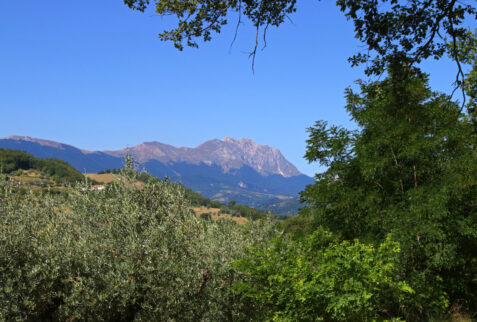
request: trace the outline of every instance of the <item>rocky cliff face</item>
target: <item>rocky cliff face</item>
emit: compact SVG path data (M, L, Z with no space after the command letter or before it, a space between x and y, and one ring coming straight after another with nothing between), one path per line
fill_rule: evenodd
M286 177L291 177L301 175L294 165L287 161L278 149L264 145L260 145L250 139L243 138L237 139L227 137L222 140L215 139L206 142L194 148L177 148L170 145L157 142L145 142L129 149L125 149L117 151L102 151L105 153L119 157L129 152L135 155L138 162L143 163L153 160L168 164L183 162L193 164L219 165L226 173L233 169L239 169L243 166L247 166L253 169L262 175L271 175L276 174Z

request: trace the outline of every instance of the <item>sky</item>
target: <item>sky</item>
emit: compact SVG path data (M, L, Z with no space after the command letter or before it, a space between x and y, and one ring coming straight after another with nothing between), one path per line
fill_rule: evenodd
M248 55L253 45L254 31L249 23L242 25L235 43L231 49L235 26L235 20L210 42L200 44L200 49L187 48L180 53L171 43L159 41L158 33L174 25L174 17L159 17L151 10L145 13L135 12L126 7L122 0L42 1L0 1L0 137L23 135L62 142L87 150L113 150L135 145L145 141L157 141L177 146L194 147L210 139L228 137L252 139L258 143L275 147L302 172L311 176L323 170L318 164L309 164L303 157L306 151L307 129L318 120L325 120L329 123L354 128L345 109L344 89L360 78L365 78L362 68L352 68L346 59L364 47L354 37L352 22L347 20L332 1L298 0L298 11L283 26L268 29L267 48L257 54L254 74ZM450 93L456 68L448 60L424 63L423 69L431 74L430 83L434 90Z

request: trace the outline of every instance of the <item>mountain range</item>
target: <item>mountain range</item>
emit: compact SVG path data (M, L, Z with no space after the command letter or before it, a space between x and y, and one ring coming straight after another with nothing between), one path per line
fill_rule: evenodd
M233 200L240 204L244 204L277 213L295 213L299 207L298 194L308 184L312 184L314 180L298 171L294 165L287 161L278 149L257 143L250 139L236 139L228 137L221 140L215 139L206 142L194 148L178 147L158 142L144 142L131 148L113 151L88 151L63 143L24 136L10 136L0 140L0 147L15 150L22 150L41 158L57 158L66 161L79 171L93 173L109 169L122 168L124 161L124 156L128 154L133 155L140 168L159 178L167 177L178 182L210 199L226 202Z

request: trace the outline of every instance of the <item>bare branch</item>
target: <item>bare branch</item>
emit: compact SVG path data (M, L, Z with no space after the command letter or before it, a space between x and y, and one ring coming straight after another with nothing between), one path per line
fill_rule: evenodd
M236 40L238 33L240 24L243 22L241 22L242 16L242 9L241 4L242 6L242 1L240 0L239 3L238 9L239 15L235 31L234 36L229 48L229 55L230 53L232 48Z
M459 87L461 88L463 101L459 112L459 116L461 114L465 105L466 101L465 91L464 87L465 75L462 69L462 67L458 56L457 45L457 41L452 20L450 18L449 20L450 28L452 33L453 41L453 48L451 52L454 60L455 60L458 68L458 71L456 77L455 86L456 86L453 92L452 93L451 98L454 93Z
M255 74L255 70L254 65L255 67L255 61L256 53L258 45L258 38L260 30L260 26L258 22L256 26L255 44L253 49L252 52L249 53L249 59L251 56L252 60L252 70L253 74Z
M269 25L270 24L267 24L264 29L263 35L263 39L264 45L262 48L262 52L267 46L266 35Z

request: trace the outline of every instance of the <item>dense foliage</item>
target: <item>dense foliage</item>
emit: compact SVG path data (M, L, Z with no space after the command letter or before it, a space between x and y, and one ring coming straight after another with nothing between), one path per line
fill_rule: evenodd
M31 193L24 195L17 194L8 181L0 181L0 320L108 320L113 321L128 320L163 321L236 320L243 310L242 305L231 286L240 276L230 264L239 257L245 248L273 235L272 224L258 221L242 226L229 221L205 222L193 214L180 186L161 181L145 185L139 190L132 183L135 179L112 183L104 191L92 191L79 186L65 190L62 194L37 196Z
M245 298L256 304L253 310L248 311L253 320L315 321L319 320L332 321L359 321L378 318L393 319L392 312L385 312L383 308L398 304L406 294L414 294L413 290L404 282L399 280L396 264L400 250L399 245L388 238L378 247L363 244L358 241L339 241L337 237L321 228L299 242L291 242L285 238L279 238L259 245L252 249L249 256L239 260L236 265L241 271L246 272L244 281L236 285L236 289Z
M83 175L66 162L59 159L45 159L37 158L25 152L0 148L0 173L6 173L8 174L13 173L19 169L24 170L34 169L46 174L53 178L58 183L74 183L84 179Z
M471 115L463 113L459 105L448 96L431 91L427 85L427 77L396 64L391 65L387 79L368 83L360 82L361 93L347 90L347 109L359 129L352 131L318 121L311 129L306 158L329 167L301 194L306 203L301 215L282 224L287 234L278 235L270 218L240 225L227 220L212 221L199 218L191 211L189 198L198 202L208 202L177 184L135 172L132 158L126 158L126 169L119 171L120 181L111 183L104 191L91 191L86 183L66 189L60 194L19 194L10 181L0 180L0 320L175 320L194 321L243 320L328 321L351 320L426 320L444 317L457 308L475 315L477 303L477 137ZM221 206L223 211L249 211L231 202ZM133 183L143 181L140 189Z
M271 221L260 220L241 226L226 220L212 222L206 213L201 220L191 212L190 204L221 208L225 212L259 218L267 216L250 208L231 203L224 205L207 199L179 185L135 173L128 158L120 180L100 192L79 185L60 194L19 194L13 184L0 179L0 320L140 320L189 321L256 320L311 321L427 320L445 318L451 310L467 311L470 316L477 316L477 202L476 35L462 28L465 17L477 15L474 6L458 1L337 0L337 4L355 24L356 37L365 43L367 53L351 57L352 64L368 62L367 74L381 74L388 65L389 75L384 81L360 82L360 94L348 89L346 109L359 127L355 132L320 121L310 128L306 159L328 167L301 195L306 204L300 216L282 222L286 235L277 234ZM155 0L157 14L175 14L179 20L177 27L161 34L161 39L173 41L176 47L197 46L197 39L210 40L213 32L220 32L230 12L238 14L237 29L244 15L256 26L255 45L251 54L255 56L260 32L265 35L268 26L278 26L295 10L296 0L270 1ZM450 96L430 91L425 75L415 68L417 63L429 57L440 58L446 53L458 64L456 86L466 93L467 113ZM2 172L11 172L33 164L42 171L56 173L22 154L0 150L5 155L1 160ZM150 0L123 0L131 8L144 11ZM133 183L138 179L145 183L139 190ZM461 64L471 65L471 71L466 74Z
M19 194L11 182L0 180L0 320L39 320L243 320L328 321L351 320L425 320L444 317L457 308L475 315L477 302L477 136L471 115L462 112L461 107L448 96L431 91L427 85L427 77L396 64L391 65L387 79L368 83L360 82L361 93L347 90L347 110L359 128L354 131L318 122L311 128L306 157L328 167L301 195L307 203L301 214L282 223L287 234L277 235L272 221L268 219L239 225L227 220L203 220L192 213L190 200L205 206L214 203L177 184L135 172L132 158L126 159L126 169L117 171L120 179L99 193L81 185L67 189L60 194ZM265 218L231 202L220 207L223 212L247 213L250 218ZM132 183L142 181L141 189Z
M325 227L346 240L358 239L363 242L380 244L390 232L394 240L400 243L399 277L409 283L416 293L414 299L405 304L407 308L401 315L413 318L443 314L451 305L461 305L474 310L477 306L477 193L477 135L473 130L470 116L460 112L460 107L445 95L433 92L427 86L427 79L417 74L403 82L402 71L397 65L386 80L361 85L361 95L347 90L347 110L359 126L359 130L353 132L336 126L329 126L324 122L318 122L311 128L306 157L311 161L317 161L327 166L329 170L317 176L317 183L307 188L302 195L309 205L303 212L306 222L314 228Z

